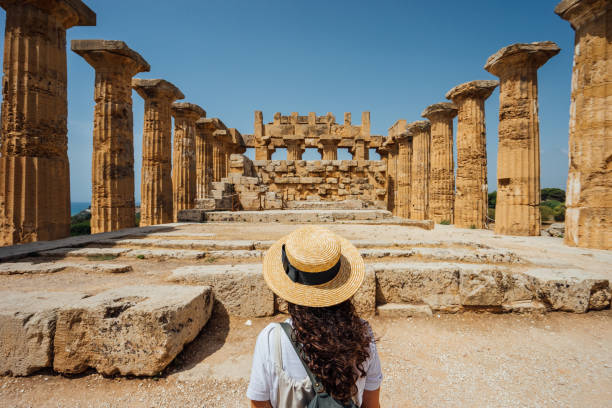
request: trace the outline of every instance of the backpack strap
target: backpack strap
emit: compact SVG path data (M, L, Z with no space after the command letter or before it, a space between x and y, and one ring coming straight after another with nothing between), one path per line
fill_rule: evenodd
M324 388L320 381L317 378L311 371L305 362L303 358L303 353L301 348L295 341L292 334L292 326L286 322L282 322L280 325L286 334L289 339L301 362L307 374L310 379L313 386L314 391L319 394L324 392Z

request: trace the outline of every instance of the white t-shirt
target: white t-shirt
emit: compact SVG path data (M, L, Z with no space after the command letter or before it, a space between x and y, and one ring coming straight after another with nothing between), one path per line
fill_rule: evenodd
M271 323L261 331L257 339L255 347L250 381L247 391L247 396L250 400L261 401L270 401L273 408L277 407L279 381L274 368L275 351L274 328L277 323ZM382 374L380 361L374 340L370 345L369 358L363 363L367 375L358 379L356 384L358 389L358 404L361 405L364 390L375 390L379 388L382 381ZM289 376L298 381L305 379L307 374L289 339L283 332L281 338L283 369ZM285 322L291 323L291 318Z

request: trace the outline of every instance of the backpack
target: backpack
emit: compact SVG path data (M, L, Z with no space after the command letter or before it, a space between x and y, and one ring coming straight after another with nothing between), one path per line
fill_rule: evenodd
M303 357L301 348L294 340L292 336L292 326L289 324L284 322L280 324L283 330L289 339L301 362L313 386L315 392L315 396L308 405L308 408L359 408L352 399L349 405L344 405L336 400L330 395L326 393L323 386L316 376L311 371L305 362Z

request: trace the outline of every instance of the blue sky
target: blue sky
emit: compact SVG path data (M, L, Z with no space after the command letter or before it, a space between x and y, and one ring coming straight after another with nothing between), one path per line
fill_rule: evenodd
M352 112L353 122L360 123L361 111L371 111L372 134L384 134L397 119L421 120L420 114L427 105L445 100L444 94L457 84L473 80L495 78L483 69L486 59L500 48L516 42L555 41L563 50L539 70L539 90L542 186L565 188L568 162L567 154L571 72L574 33L569 24L553 13L557 0L466 0L393 1L189 0L84 0L97 13L98 25L94 27L76 27L68 30L68 40L94 38L124 41L151 64L151 72L138 75L147 78L163 78L177 85L186 96L185 101L198 104L207 111L209 117L218 117L244 134L253 133L253 111L262 109L266 123L271 121L274 112L333 112L340 123L344 112ZM81 57L68 50L69 144L72 201L89 201L91 194L91 167L94 71ZM497 132L499 94L496 90L486 104L489 191L496 190ZM136 196L139 202L143 107L142 99L133 92Z

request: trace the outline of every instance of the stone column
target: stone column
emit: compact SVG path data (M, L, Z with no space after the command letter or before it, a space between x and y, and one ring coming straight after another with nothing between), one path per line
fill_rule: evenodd
M454 178L453 135L453 118L458 114L455 104L444 102L431 105L423 111L422 116L430 120L431 124L431 134L429 200L429 216L434 222L439 223L443 221L454 222L453 210L454 206L454 191L455 187Z
M452 89L446 94L446 98L452 100L458 108L457 145L457 161L456 188L454 212L454 222L457 227L468 228L484 228L487 214L488 203L486 141L486 132L484 110L484 102L498 85L498 81L490 80L480 80L462 84Z
M131 85L145 101L142 158L141 187L141 215L140 226L145 226L172 222L173 218L171 164L172 143L171 106L176 99L183 99L184 95L172 84L162 79L142 79L134 78Z
M423 220L429 219L429 183L430 161L430 123L427 121L418 121L408 124L408 131L412 133L412 153L410 201L410 219Z
M387 153L387 209L397 216L397 165L398 147L394 137L388 137L383 146Z
M92 40L72 40L71 49L86 60L96 71L94 95L95 102L94 115L92 171L91 233L98 233L135 227L133 129L132 94L131 81L133 76L140 72L149 72L150 65L136 52L132 50L122 41Z
M173 197L173 208L174 222L178 222L178 212L185 209L190 209L194 208L196 196L196 121L201 117L205 116L206 112L200 107L194 104L182 102L175 102L172 106L172 114L174 118L175 129L174 132L172 177Z
M398 153L397 156L396 174L397 180L397 195L396 209L397 216L405 218L411 218L411 169L413 149L413 133L409 130L396 136Z
M303 136L297 135L288 135L283 137L287 150L287 160L302 160L302 155L305 150L305 140Z
M225 168L224 162L225 160L224 143L223 139L227 131L221 130L217 130L213 132L212 138L213 142L212 144L213 176L213 181L216 182L221 181L222 178L226 176L224 174Z
M604 249L612 249L612 168L609 163L612 152L612 122L611 118L612 82L612 2L605 0L564 0L557 5L555 12L564 19L569 21L575 32L575 44L572 83L569 132L569 170L567 188L565 227L565 244L573 246Z
M67 92L66 29L75 26L92 26L96 24L96 16L81 0L0 0L0 6L6 10L5 38L4 45L0 149L0 245L10 245L41 240L52 240L68 236L70 228L70 190L69 167L67 152Z
M205 115L196 121L196 139L195 143L196 178L196 199L199 200L206 198L209 190L207 185L211 182L212 168L212 149L210 140L210 136L207 132L206 120Z
M537 73L538 68L560 51L559 47L550 41L528 44L513 44L500 50L489 58L484 69L500 78L500 102L498 131L499 135L497 170L497 193L495 219L495 230L496 234L540 236L540 164Z
M337 151L338 145L342 139L338 135L324 134L326 135L321 135L319 141L321 145L321 150L322 160L337 160Z
M267 144L269 138L267 139L265 138L264 133L265 126L263 123L263 115L261 111L255 111L254 130L255 154L255 160L271 160L271 154Z

